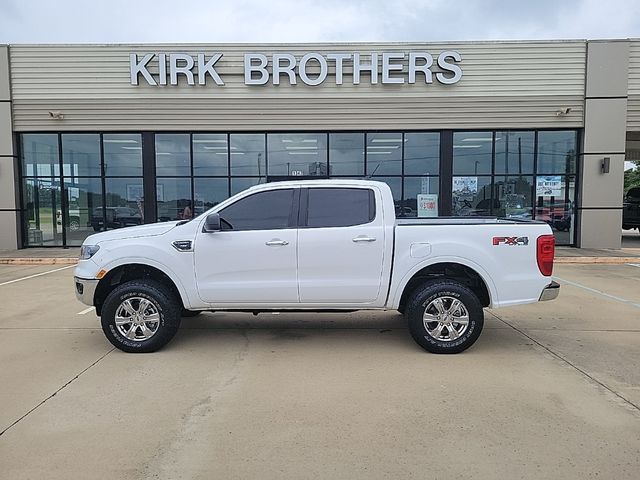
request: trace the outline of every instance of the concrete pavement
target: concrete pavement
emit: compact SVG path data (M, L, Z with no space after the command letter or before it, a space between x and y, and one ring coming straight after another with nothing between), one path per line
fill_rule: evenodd
M398 313L316 314L207 314L195 319L185 319L178 335L163 351L146 355L129 355L113 349L103 336L96 316L73 298L72 268L45 273L60 267L0 266L0 432L0 464L4 478L93 479L374 478L603 478L636 479L640 470L640 376L637 372L640 347L640 268L627 265L558 265L555 272L563 287L558 301L487 312L485 330L473 348L461 355L439 356L424 353L412 341Z

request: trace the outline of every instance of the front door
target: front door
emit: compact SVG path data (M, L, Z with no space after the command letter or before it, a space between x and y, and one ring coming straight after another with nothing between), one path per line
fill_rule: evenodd
M307 213L302 218L298 239L298 271L301 305L365 305L375 303L381 294L381 283L385 245L385 233L382 211L376 212L376 191L370 188L325 188L315 187L304 190L301 196L301 211Z
M198 232L195 245L195 268L198 291L202 300L215 305L288 304L297 304L298 298L296 267L297 235L295 214L299 189L283 188L246 195L220 211L222 230L211 233Z

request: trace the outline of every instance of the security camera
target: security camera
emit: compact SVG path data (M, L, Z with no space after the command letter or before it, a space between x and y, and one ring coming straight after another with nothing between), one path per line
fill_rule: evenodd
M556 116L561 117L559 116L564 116L568 115L571 111L572 110L571 107L563 107L555 111Z
M49 111L48 113L50 118L54 119L61 120L64 118L64 114L62 112L58 111Z

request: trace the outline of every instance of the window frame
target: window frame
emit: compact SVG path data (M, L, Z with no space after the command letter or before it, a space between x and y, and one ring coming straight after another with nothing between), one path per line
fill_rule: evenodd
M357 226L369 225L375 222L378 217L375 192L372 187L342 186L335 186L325 185L327 186L309 187L302 188L300 199L300 204L298 220L298 228L303 229L337 228L349 228ZM335 226L308 226L309 200L309 191L312 189L316 190L323 189L330 189L334 190L338 189L343 190L367 190L369 198L369 213L367 222L347 225Z
M229 229L222 229L221 232L235 232L258 231L273 231L288 230L297 228L297 223L300 199L300 188L294 187L285 187L283 188L273 188L251 193L242 197L218 211L217 212L220 216L221 223L229 223L224 219L223 214L224 210L233 206L244 200L261 194L277 192L278 191L292 191L292 197L290 210L288 218L288 224L286 227L270 228L265 228L237 229L233 228Z

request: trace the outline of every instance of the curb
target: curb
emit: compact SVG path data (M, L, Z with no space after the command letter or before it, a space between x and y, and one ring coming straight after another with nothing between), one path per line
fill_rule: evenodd
M78 260L75 258L0 258L0 265L74 265L78 263Z
M554 259L554 264L617 264L640 263L640 257L561 257Z

